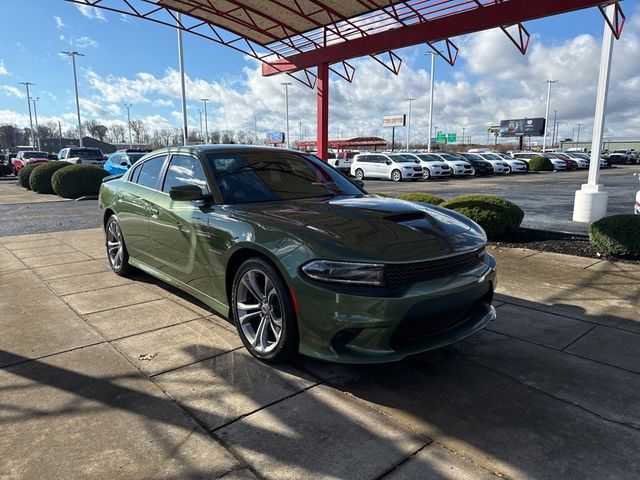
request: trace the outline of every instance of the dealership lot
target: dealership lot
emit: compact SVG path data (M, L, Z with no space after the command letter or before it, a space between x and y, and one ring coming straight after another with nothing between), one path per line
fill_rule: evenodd
M640 418L635 407L640 400L640 322L640 266L516 249L495 250L500 274L496 303L499 319L481 333L453 347L391 364L365 367L336 365L300 358L293 365L265 366L245 353L232 326L193 299L141 273L127 280L108 271L99 228L0 238L0 279L3 334L0 338L0 420L2 424L0 474L2 478L70 477L72 473L105 478L414 478L633 478L640 467Z

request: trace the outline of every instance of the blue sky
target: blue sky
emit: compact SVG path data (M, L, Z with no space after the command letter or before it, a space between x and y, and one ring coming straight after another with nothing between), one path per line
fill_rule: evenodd
M106 123L121 121L127 113L121 106L127 101L134 104L131 114L146 120L151 128L177 127L179 104L171 69L177 69L176 31L167 27L102 11L81 12L76 5L59 0L23 0L19 2L0 2L0 17L4 20L0 59L6 73L0 77L0 123L12 120L23 123L27 100L17 96L24 89L16 82L27 81L35 83L32 94L39 97L38 112L41 119L60 118L70 125L73 121L74 103L71 68L68 59L59 56L59 51L75 49L87 55L78 59L80 95L84 99L83 120L96 119ZM501 32L486 32L454 40L461 48L461 57L453 69L439 59L436 66L437 96L447 105L436 105L437 120L449 130L459 130L462 124L479 135L486 124L497 121L499 115L516 116L521 111L508 105L526 105L528 116L542 116L546 91L544 87L545 74L561 76L571 72L572 66L561 59L579 52L590 69L574 73L583 77L558 83L558 109L566 113L568 122L588 124L594 106L585 101L584 108L560 103L564 94L568 103L577 88L593 89L596 77L603 20L597 9L591 9L526 23L533 37L528 58L522 58ZM192 126L197 127L200 95L210 96L210 122L213 128L240 128L252 130L256 112L260 131L280 128L284 106L279 82L288 78L262 79L258 66L235 51L189 34L184 34L186 72L193 83L189 97L189 116ZM371 61L359 60L354 85L336 78L332 84L332 133L342 128L341 136L371 133L386 134L377 126L383 113L400 113L407 108L402 99L410 95L418 98L414 112L417 137L423 124L429 72L424 45L398 52L405 62L401 76L394 77ZM290 93L292 118L301 119L312 137L315 126L315 100L312 90L294 84ZM625 32L632 54L637 47L638 0L622 2L629 21ZM617 80L638 94L634 81L639 75L638 67ZM401 94L378 97L375 81L391 85ZM556 71L534 62L546 55L559 56ZM637 111L625 111L625 118L638 117ZM473 93L465 102L456 100L467 96ZM538 71L541 78L531 79ZM376 78L357 78L363 75Z

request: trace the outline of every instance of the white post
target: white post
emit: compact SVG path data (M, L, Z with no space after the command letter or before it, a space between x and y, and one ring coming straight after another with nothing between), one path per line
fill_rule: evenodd
M131 127L130 112L130 108L133 104L124 104L127 109L128 126L129 146L132 150L132 138Z
M187 107L186 103L185 79L182 34L181 13L177 13L178 41L179 69L180 67L181 87L182 108L183 124L183 145L186 146L188 141Z
M287 149L290 148L289 129L289 120L288 97L288 86L291 85L291 82L283 82L282 85L284 85L285 89L285 105L286 127L286 139L285 143Z
M546 148L547 140L548 122L549 110L550 106L550 102L551 84L557 82L557 80L546 80L547 85L548 83L547 101L546 105L545 122L545 127L543 139L543 152Z
M430 86L429 109L428 134L428 153L431 153L431 139L432 131L433 107L434 100L433 97L434 91L435 59L435 52L427 52L427 55L431 55L431 63Z
M210 100L207 98L203 98L200 100L202 100L204 104L205 122L205 144L209 143L208 122L208 117L207 102Z
M37 97L33 99L32 98L34 110L35 125L36 129L35 130L36 134L37 146L38 150L41 150L41 141L39 135L38 121L37 112L36 101L40 99Z
M411 125L411 111L412 101L415 99L410 97L406 99L409 103L408 114L407 125L406 146L406 151L409 152L410 139Z
M609 81L613 44L613 34L609 25L605 20L601 57L598 88L596 102L589 171L588 182L582 185L581 190L576 190L573 215L573 221L580 222L592 222L606 216L608 197L603 185L599 184L600 158L602 147L602 140ZM606 15L610 18L615 17L615 3L606 7Z

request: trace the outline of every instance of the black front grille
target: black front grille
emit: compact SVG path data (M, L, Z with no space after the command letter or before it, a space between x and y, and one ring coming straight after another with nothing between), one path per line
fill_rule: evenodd
M480 249L456 256L421 262L402 264L387 264L385 267L385 278L387 286L393 288L425 280L441 277L470 269L477 265L481 262L484 255L484 246Z

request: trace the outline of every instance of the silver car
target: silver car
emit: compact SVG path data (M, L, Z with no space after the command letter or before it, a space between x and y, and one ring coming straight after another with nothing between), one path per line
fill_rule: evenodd
M471 164L465 160L461 160L450 155L445 153L441 154L432 154L439 158L450 166L453 176L472 176L475 174L475 170Z
M438 157L434 155L426 153L404 153L403 155L415 160L419 160L421 162L423 169L423 175L425 180L433 177L438 178L451 176L452 173L449 165Z
M359 180L366 178L390 179L396 183L405 179L418 180L423 178L423 169L419 161L409 158L390 154L374 153L368 153L364 154L358 154L354 158L350 168L350 173Z

